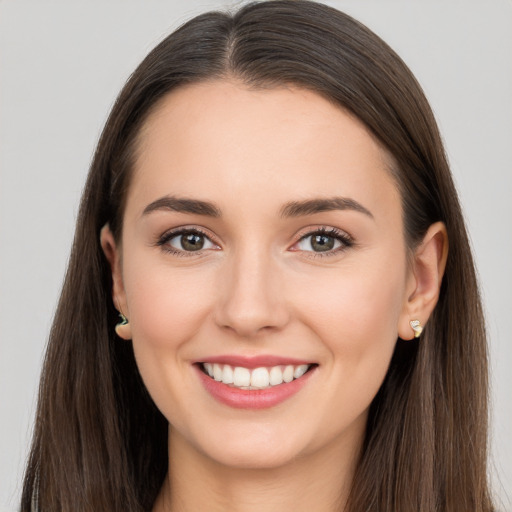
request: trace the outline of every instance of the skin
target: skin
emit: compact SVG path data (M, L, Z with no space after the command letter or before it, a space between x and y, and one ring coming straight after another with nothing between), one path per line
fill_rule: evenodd
M389 171L394 161L358 120L314 93L297 88L254 90L232 79L190 85L171 92L148 119L141 132L134 175L128 192L121 243L115 243L107 224L101 233L101 243L112 269L114 301L130 322L117 330L123 339L132 339L138 367L153 400L169 421L170 470L154 511L229 510L242 512L285 510L322 512L340 510L345 502L365 430L368 408L385 376L397 338L413 339L409 320L419 319L424 326L437 300L447 252L446 232L442 224L432 225L415 254L409 254L404 241L400 195ZM254 355L267 354L304 359L319 364L305 386L295 395L275 407L256 411L235 409L213 399L202 387L192 363L220 354ZM279 213L288 202L335 196L351 198L372 214L349 209L318 212L287 218ZM217 217L160 209L144 214L147 205L167 195L213 202L222 214ZM179 236L160 246L158 242L166 231L185 226L198 228L209 237L203 251L169 253L169 243L179 248ZM314 252L309 235L320 228L335 229L352 240L350 247L340 242L328 253Z

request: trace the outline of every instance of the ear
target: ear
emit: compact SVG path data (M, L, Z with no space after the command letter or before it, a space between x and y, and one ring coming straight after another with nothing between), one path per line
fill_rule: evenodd
M121 254L107 222L102 228L100 234L100 241L102 249L110 265L113 286L112 287L112 297L114 305L120 313L129 318L129 314L122 275L121 260ZM119 324L116 327L116 333L122 338L126 340L131 339L131 328L129 322L123 325Z
M448 239L445 224L439 221L430 226L422 242L414 252L408 272L405 297L398 328L398 335L401 339L408 340L413 339L415 334L409 322L417 319L424 328L437 302L445 269L448 252Z

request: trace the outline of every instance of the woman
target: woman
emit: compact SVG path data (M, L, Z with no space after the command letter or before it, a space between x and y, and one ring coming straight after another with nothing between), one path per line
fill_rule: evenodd
M141 64L118 97L98 146L82 201L74 247L45 362L33 447L26 475L22 510L266 510L491 511L486 472L487 379L485 333L475 274L460 209L434 118L419 86L401 60L378 37L347 16L325 6L303 1L270 1L245 7L233 15L210 13L194 19L163 41Z

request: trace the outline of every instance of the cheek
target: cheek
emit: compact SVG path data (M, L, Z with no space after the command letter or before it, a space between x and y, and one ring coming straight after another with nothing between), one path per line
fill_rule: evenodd
M317 338L328 351L325 366L331 377L334 384L331 398L344 404L344 412L351 411L348 417L356 417L367 409L378 390L386 374L398 335L398 323L402 307L405 285L402 264L397 262L389 267L381 260L381 264L353 266L332 272L328 279L322 279L323 287L317 286L312 282L304 283L304 288L308 292L300 295L303 322L315 333Z
M140 259L134 258L130 261L126 261L124 266L126 296L129 310L133 347L138 368L145 385L157 406L168 419L174 417L173 412L191 384L186 379L189 360L187 350L188 342L196 336L197 332L204 323L210 309L210 304L213 293L209 280L199 271L195 273L171 271L166 265L159 264L154 261L143 263Z
M194 410L186 400L197 391L191 380L189 342L197 336L197 332L206 321L214 291L213 282L199 270L195 272L182 272L171 269L165 264L133 257L132 261L125 261L125 287L132 328L132 340L135 357L140 374L149 393L157 407L172 425L180 431L186 432L189 425L194 424Z
M340 336L327 335L327 339L336 339L333 349L342 349L345 345L347 349L358 348L349 340L358 340L357 346L372 345L375 339L391 339L396 342L398 321L404 300L405 280L402 263L396 262L388 267L382 260L380 265L353 265L331 270L321 279L313 279L306 277L301 287L303 291L297 289L294 294L301 303L300 310L308 314L308 322L325 333L334 333L339 332Z
M171 271L166 265L153 264L145 267L139 265L137 270L126 268L126 290L134 341L142 340L156 348L167 348L171 345L177 347L191 337L201 324L201 320L207 312L210 304L214 287L210 279L200 271L194 272L181 272Z

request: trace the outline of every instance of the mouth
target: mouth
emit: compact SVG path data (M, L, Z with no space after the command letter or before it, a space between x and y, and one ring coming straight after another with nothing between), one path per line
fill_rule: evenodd
M198 375L206 391L217 401L232 408L245 409L261 409L273 407L289 399L295 395L312 380L313 375L319 364L300 361L284 360L280 358L267 357L247 359L232 357L218 357L194 364Z
M229 364L223 364L206 362L198 364L203 373L212 379L233 388L244 390L261 390L290 383L295 380L299 379L309 371L316 365L312 364L288 365L279 365L267 367L264 366L251 369L241 366L233 366Z

